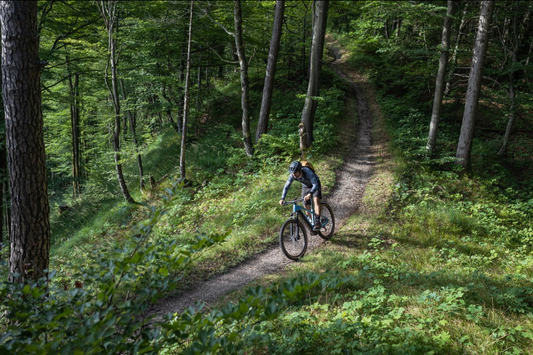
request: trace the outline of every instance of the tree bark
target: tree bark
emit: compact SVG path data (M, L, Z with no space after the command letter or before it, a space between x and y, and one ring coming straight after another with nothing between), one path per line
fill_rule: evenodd
M313 131L314 118L317 106L317 102L314 98L319 95L320 81L320 77L326 27L327 23L328 5L328 1L316 1L315 4L312 46L311 48L310 65L310 74L307 93L302 114L301 122L306 126L306 149L310 148L314 140Z
M270 46L266 72L261 106L256 135L256 141L258 141L263 134L267 132L269 119L270 110L276 70L276 63L277 63L280 46L285 5L285 0L277 0L276 3L274 24L273 25L273 31Z
M49 264L50 234L49 207L47 191L47 179L40 84L41 64L39 57L39 39L37 25L37 1L1 1L0 11L2 42L2 84L6 126L6 140L8 152L8 161L10 180L12 219L10 226L10 281L24 282L30 279L35 280L44 276Z
M436 84L434 100L429 132L429 136L426 149L432 154L435 152L441 109L445 86L445 77L449 54L449 49L450 31L452 20L453 2L452 0L448 0L447 5L447 12L444 21L442 36L441 53L439 63L439 67L436 80Z
M4 200L7 200L7 189L5 188L6 182L9 178L7 170L7 154L6 147L3 141L0 148L0 259L1 261L2 250L4 242L4 235L3 231L5 219L4 216L4 211L7 211L7 205ZM4 115L3 109L1 110L2 118Z
M79 74L71 72L69 57L66 58L67 63L67 67L69 74L70 101L71 121L71 131L72 153L72 165L73 187L73 197L76 198L80 193L80 187L79 183L80 179L80 128L79 117L80 119L79 110Z
M460 165L467 174L471 176L471 152L474 132L475 118L479 101L480 92L483 68L488 41L488 36L491 18L494 6L494 0L481 1L481 10L476 37L475 45L473 50L472 63L469 78L461 129L456 156L456 164Z
M179 163L180 167L180 180L185 180L186 174L185 158L186 140L188 124L189 108L189 101L190 97L189 92L190 81L191 59L192 28L193 22L193 10L194 0L191 0L190 9L189 28L187 48L187 59L185 77L184 100L183 121L182 130L182 134L180 152L180 159Z
M145 186L144 181L144 173L143 168L142 157L139 150L139 145L137 140L136 129L136 114L132 113L130 109L128 109L127 112L129 124L136 153L137 159L137 163L139 174L139 187L142 192ZM123 100L126 100L126 94L124 84L121 79L121 88Z
M0 187L3 197L0 203L2 203L2 226L5 225L7 233L6 237L9 238L9 234L11 219L11 210L10 206L11 204L10 200L9 181L9 173L7 163L7 148L5 144L0 151L0 168L2 172L2 179ZM4 117L4 114L1 115Z
M135 204L137 203L130 194L123 174L122 168L120 148L121 115L120 108L120 98L118 92L118 76L117 71L118 61L116 51L115 27L117 18L117 10L118 0L109 0L107 1L100 1L98 5L104 20L106 29L108 34L109 65L111 69L111 86L110 86L106 68L105 80L113 102L114 108L114 126L112 142L113 144L115 165L120 188L125 199L128 203Z
M235 43L240 67L241 91L242 124L242 129L244 145L247 156L252 156L254 152L250 130L249 98L248 66L247 58L246 58L242 33L242 24L241 5L240 0L234 0Z

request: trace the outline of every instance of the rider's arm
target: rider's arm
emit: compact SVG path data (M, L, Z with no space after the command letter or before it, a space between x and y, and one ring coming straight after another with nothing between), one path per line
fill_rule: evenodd
M306 178L311 182L312 186L311 190L309 192L311 195L315 193L320 187L320 181L317 175L310 169L305 169L306 177Z
M290 174L288 179L284 186L281 198L281 200L284 200L293 181L294 181L294 177Z

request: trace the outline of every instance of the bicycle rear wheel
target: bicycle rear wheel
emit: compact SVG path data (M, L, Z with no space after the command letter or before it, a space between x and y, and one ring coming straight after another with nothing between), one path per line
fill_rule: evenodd
M335 218L332 210L330 206L326 203L321 203L321 219L323 218L327 218L328 222L324 225L324 223L321 228L318 232L319 236L326 240L330 238L333 235L335 227Z
M279 240L281 249L285 256L292 260L297 260L302 257L305 253L307 248L307 235L304 227L302 223L298 221L293 219L288 219L282 226L280 230Z

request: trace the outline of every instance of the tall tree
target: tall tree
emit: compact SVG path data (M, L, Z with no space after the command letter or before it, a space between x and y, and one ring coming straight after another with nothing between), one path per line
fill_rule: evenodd
M133 142L136 154L137 160L137 165L139 173L139 187L142 192L145 186L144 181L144 172L141 154L139 150L139 145L137 137L136 124L136 114L130 109L126 109ZM126 93L123 80L120 80L122 96L123 100L126 100Z
M275 16L272 37L270 43L270 48L268 58L261 106L256 135L256 141L259 141L261 135L267 132L271 105L272 95L274 84L277 63L280 46L285 5L285 0L276 0Z
M462 40L464 36L464 32L467 25L470 12L470 6L473 6L473 2L466 1L459 5L463 7L461 18L457 28L457 34L455 39L455 43L450 62L451 69L449 71L446 82L444 94L448 95L451 89L451 81L457 64L459 48Z
M242 128L245 151L248 156L252 156L254 152L251 136L250 129L249 97L249 88L248 69L249 65L246 57L242 32L242 25L241 0L234 0L234 11L235 33L234 33L236 49L239 61L240 67L241 93L242 123Z
M2 84L6 126L6 137L8 153L11 196L10 255L10 277L11 281L24 282L29 279L37 279L44 276L49 264L50 234L49 207L47 191L47 180L40 83L41 63L39 57L39 39L37 27L37 1L1 1L0 6L0 14L2 41Z
M443 96L445 88L445 77L449 54L449 49L450 33L452 18L452 14L454 3L452 0L447 0L447 11L445 16L442 34L441 53L439 63L439 67L436 80L435 93L432 113L430 125L428 142L426 148L430 153L434 153L436 144Z
M118 26L117 11L118 0L105 0L97 3L103 18L108 36L108 46L109 56L108 65L111 70L111 82L110 84L106 65L105 79L114 107L114 120L113 143L115 166L120 187L123 195L127 202L134 204L136 202L129 192L123 173L122 168L120 147L121 114L120 99L118 89L118 59L116 47L117 46L116 35L116 26Z
M305 140L301 140L301 147L303 151L307 149L312 145L313 139L313 131L314 119L317 106L316 98L319 94L320 82L320 77L325 36L327 21L328 8L329 2L317 0L315 3L313 16L313 34L310 58L309 82L301 120L305 127Z
M479 100L483 69L488 42L490 23L494 6L494 0L481 1L481 9L473 52L472 60L465 102L465 106L456 156L456 164L460 165L467 174L471 174L471 152L473 140L475 120Z
M190 96L189 91L190 81L191 59L192 28L193 22L193 10L194 0L191 0L190 8L189 21L189 28L187 48L187 58L185 78L184 101L182 133L180 152L180 178L182 181L186 178L185 159L186 139L188 122L189 112L189 104Z
M80 150L80 115L79 92L79 73L71 70L68 57L66 58L69 75L70 101L71 129L72 153L72 166L73 188L73 197L77 197L80 193Z
M105 102L105 95L102 89L103 78L97 74L106 55L101 43L102 34L101 27L102 20L99 11L95 11L94 2L78 2L70 1L40 2L40 13L39 17L40 53L41 59L52 64L43 68L41 76L43 111L45 118L45 139L47 158L47 167L51 178L49 182L49 193L63 193L66 179L72 182L73 198L81 192L82 177L87 175L90 170L94 171L91 166L93 162L102 162L94 153L84 149L98 142L104 142L99 131L94 131L87 124L96 114L96 106Z
M523 69L518 58L519 51L525 35L528 30L531 11L531 3L526 3L527 8L520 8L521 2L513 2L511 6L515 9L509 19L511 29L508 31L508 36L503 35L501 40L505 54L505 58L504 62L508 65L507 71L508 79L508 89L506 92L510 102L509 107L508 120L501 147L497 155L504 155L506 152L511 132L514 122L517 108L516 80L516 75L518 71ZM520 15L524 16L520 22Z

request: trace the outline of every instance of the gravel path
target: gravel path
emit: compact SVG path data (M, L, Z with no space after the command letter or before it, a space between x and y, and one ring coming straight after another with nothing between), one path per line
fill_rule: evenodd
M368 181L370 177L373 163L371 140L372 120L368 104L364 98L364 94L358 83L357 75L349 70L344 64L346 57L332 44L332 49L335 54L335 60L329 64L335 72L350 83L349 97L355 101L360 122L356 125L356 117L346 119L343 129L343 139L351 140L346 142L349 147L345 160L345 164L336 172L337 176L336 183L324 200L332 206L336 219L336 231L342 226L348 217L358 210ZM180 312L199 301L204 302L208 305L229 292L243 287L252 281L263 276L278 272L293 262L285 257L278 247L274 247L229 270L227 273L217 276L212 279L198 284L182 294L164 299L153 307L150 313L161 316L170 312ZM312 253L313 249L325 243L319 236L310 236L307 253Z

